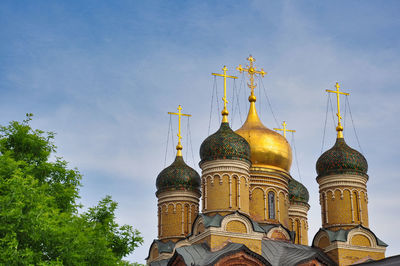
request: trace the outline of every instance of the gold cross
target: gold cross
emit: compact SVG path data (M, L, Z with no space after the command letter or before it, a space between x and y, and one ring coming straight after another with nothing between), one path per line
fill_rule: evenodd
M184 114L181 112L182 108L180 104L177 109L178 109L178 113L168 112L168 114L173 115L178 115L179 126L178 127L178 135L177 133L178 139L178 145L176 146L177 152L177 156L182 156L181 149L182 151L181 138L182 138L181 133L181 116L185 116L190 117L192 116L189 114Z
M225 65L222 69L224 72L224 74L212 73L212 75L216 76L220 76L224 78L224 96L222 99L224 103L224 108L221 113L223 117L222 122L228 122L228 121L227 117L229 113L227 109L227 105L228 101L226 95L226 78L230 78L237 79L237 77L236 76L232 76L226 75L226 71L228 70L226 66Z
M339 91L340 86L339 85L337 81L335 87L336 87L336 91L326 89L326 91L332 93L336 93L337 97L337 107L338 111L337 115L338 119L338 125L336 128L336 129L338 133L338 138L343 138L343 132L342 134L343 128L341 124L341 119L342 119L340 111L340 101L339 94L348 95L350 94L348 93L347 93Z
M256 101L256 97L254 94L254 89L258 85L254 84L254 75L258 74L262 76L263 77L267 74L262 68L261 71L256 70L256 67L252 63L256 61L251 55L246 59L250 62L250 66L247 66L247 68L243 68L240 64L237 68L237 69L240 73L245 72L247 72L250 76L250 84L247 84L248 86L251 90L251 94L249 98L250 103L251 102L255 102Z
M284 120L282 124L283 128L284 129L274 128L272 129L276 130L283 131L283 135L286 139L286 132L295 132L297 131L293 130L286 129L286 125L287 125L285 121Z

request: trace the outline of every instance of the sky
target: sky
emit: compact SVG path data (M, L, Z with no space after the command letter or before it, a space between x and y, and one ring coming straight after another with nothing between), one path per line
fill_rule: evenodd
M388 245L386 256L400 254L398 222L400 218L400 202L398 166L400 156L399 133L400 94L398 88L400 81L400 3L396 1L304 1L100 1L5 1L0 2L0 124L4 125L13 120L22 121L27 113L34 113L32 126L43 130L56 132L57 155L68 161L71 168L77 167L83 175L83 186L80 192L82 204L89 208L108 195L118 202L117 219L120 224L129 224L141 231L146 242L126 259L144 264L150 244L157 236L155 181L159 172L174 161L178 118L172 117L172 134L168 131L170 118L167 112L175 112L178 105L182 105L183 112L191 114L189 136L186 118L182 120L183 154L187 164L199 171L199 147L203 140L218 129L222 102L222 79L213 80L212 72L221 73L225 64L229 75L239 76L235 82L228 80L228 94L231 126L236 131L247 115L249 90L245 85L248 78L234 69L240 64L245 66L250 53L256 60L255 65L268 73L256 87L257 107L262 121L269 129L284 121L297 133L288 134L295 156L290 173L308 188L310 194L309 229L310 242L321 225L315 164L322 151L329 149L335 142L335 125L325 89L333 89L337 81L348 94L349 109L342 97L345 139L350 146L364 153L369 165L368 199L370 229ZM331 96L335 113L335 98Z

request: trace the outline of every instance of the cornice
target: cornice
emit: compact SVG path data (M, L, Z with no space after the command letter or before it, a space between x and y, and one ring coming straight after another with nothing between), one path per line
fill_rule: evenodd
M188 201L199 204L200 193L199 193L192 191L187 191L181 190L183 191L167 191L159 194L158 197L158 204L160 204L173 201Z
M245 161L233 160L227 159L223 159L225 160L216 160L204 162L201 166L202 172L203 175L207 173L208 170L216 171L215 168L224 170L227 169L234 169L234 171L237 171L237 168L240 169L248 174L249 174L249 170L250 164Z
M367 178L357 175L329 175L331 176L326 176L319 178L317 178L317 181L320 186L320 188L327 186L331 184L346 186L362 186L366 189Z
M306 218L307 218L307 213L308 215L309 208L308 206L300 205L294 205L290 204L288 210L288 215L291 216L300 216Z
M372 252L384 252L386 251L386 247L379 247L381 246L373 247L368 247L360 246L350 245L344 242L336 241L331 244L324 249L324 252L328 252L332 250L339 249L353 250L357 251Z

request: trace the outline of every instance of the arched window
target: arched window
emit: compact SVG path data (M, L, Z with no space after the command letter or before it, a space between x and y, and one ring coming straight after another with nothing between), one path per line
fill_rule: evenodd
M269 215L269 219L275 219L275 196L274 192L270 191L268 194L268 205Z

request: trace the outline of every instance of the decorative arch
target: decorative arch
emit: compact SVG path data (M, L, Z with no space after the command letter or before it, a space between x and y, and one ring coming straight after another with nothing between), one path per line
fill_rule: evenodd
M377 244L376 237L370 232L364 229L362 228L364 227L359 227L353 229L349 232L347 240L347 244L352 244L353 241L360 243L358 238L365 238L369 241L370 245L370 247L374 247L374 248L378 246Z
M254 190L259 189L262 191L263 191L264 195L266 193L265 189L263 187L259 186L256 186L252 187L252 189L250 191L251 194Z
M243 178L245 181L245 186L248 187L249 185L249 177L244 175L241 175L240 178L241 180Z
M269 188L265 190L268 192L272 190L275 194L278 194L278 190L274 187L267 187Z
M207 180L210 179L212 184L213 182L214 177L212 175L208 174L209 175L204 176L204 180L206 184L207 182Z
M193 223L192 228L192 235L196 236L197 235L203 233L205 230L204 222L204 218L200 215L198 215Z
M313 246L315 246L323 249L330 245L330 241L329 236L325 231L320 230L315 237L313 241Z
M363 246L370 247L371 245L371 240L366 236L362 234L357 234L353 236L350 241L351 245L359 246Z
M252 225L249 220L245 218L237 213L233 213L235 214L232 214L225 216L221 223L221 228L225 231L229 231L228 224L230 224L232 222L238 222L245 226L245 232L242 233L251 233L253 230ZM237 233L239 233L238 231Z
M242 233L244 234L248 233L248 230L246 226L242 221L236 220L231 220L233 221L229 221L226 225L225 231L230 232L238 233Z
M238 252L231 254L233 255L223 257L223 258L218 261L216 261L214 265L217 266L225 266L246 265L252 265L256 266L269 265L271 265L266 263L265 259L263 259L260 255L260 259L252 254L250 255L243 251Z
M276 227L275 227L268 231L267 236L267 238L278 240L291 240L291 238L288 232L280 226Z

